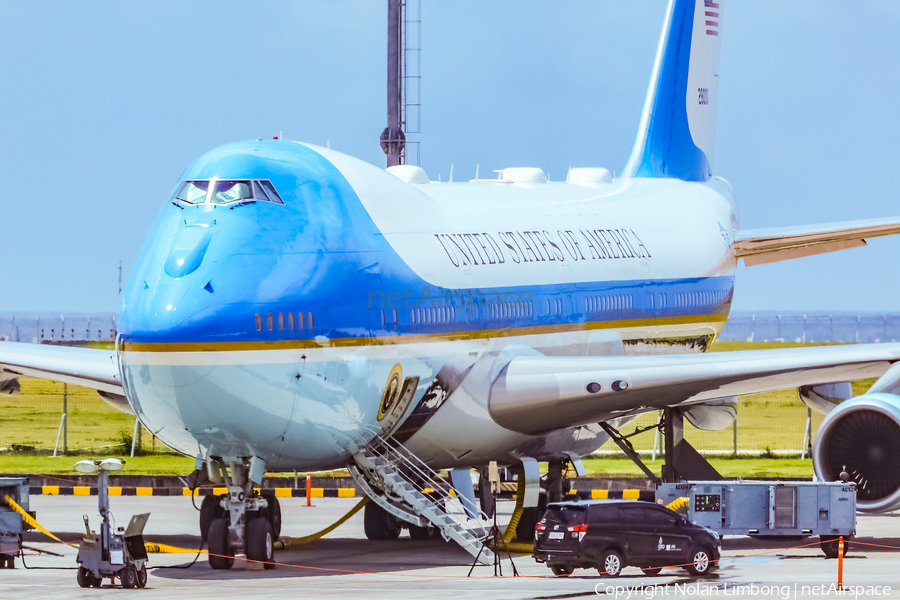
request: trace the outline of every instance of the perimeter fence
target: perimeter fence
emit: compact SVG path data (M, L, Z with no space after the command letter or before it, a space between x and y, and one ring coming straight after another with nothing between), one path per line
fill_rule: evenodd
M20 454L73 454L78 453L131 455L133 439L135 455L153 452L171 452L143 426L135 427L136 418L111 406L92 389L50 381L22 379L20 395L0 395L0 452Z

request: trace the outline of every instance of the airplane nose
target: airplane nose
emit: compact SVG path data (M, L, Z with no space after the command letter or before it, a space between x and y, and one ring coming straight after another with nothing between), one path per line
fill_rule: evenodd
M205 225L188 226L181 232L170 252L164 266L165 272L172 277L177 278L188 274L196 270L202 262L212 235L212 227Z

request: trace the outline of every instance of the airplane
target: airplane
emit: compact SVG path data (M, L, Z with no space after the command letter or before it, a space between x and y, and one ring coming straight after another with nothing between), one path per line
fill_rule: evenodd
M447 469L468 513L474 511L469 468L483 469L492 461L520 470L524 530L532 529L542 501L538 463L548 461L554 483L565 463L582 470L580 459L608 441L625 421L647 411L665 410L669 435L680 436L685 418L699 428L722 429L734 421L738 395L797 387L806 403L826 413L813 449L815 473L821 480L836 480L843 470L857 486L859 510L882 513L900 506L900 343L705 353L725 325L733 297L737 262L759 265L866 245L866 239L900 233L900 217L754 231L742 230L732 188L713 166L724 0L670 0L631 153L619 177L602 168L570 169L565 182L550 182L538 167L506 168L495 178L436 184L420 167L402 165L385 170L328 148L280 139L245 140L211 150L185 169L145 238L121 296L115 351L0 342L0 384L22 377L47 378L94 388L111 403L131 412L165 444L192 457L212 481L227 484L227 495L204 498L200 524L213 568L228 569L235 553L269 561L279 526L277 497L254 492L266 471L348 469L371 500L364 510L367 537L394 538L404 526L417 538L437 530L465 546L470 539L438 514L449 498L434 499L420 490L436 470ZM866 394L851 399L849 380L880 378Z

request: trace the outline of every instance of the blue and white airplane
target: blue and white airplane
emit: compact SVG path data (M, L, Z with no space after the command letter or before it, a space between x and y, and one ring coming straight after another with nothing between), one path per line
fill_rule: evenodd
M571 169L565 182L548 182L540 168L504 168L497 179L433 183L418 166L380 168L326 148L282 140L255 140L229 144L206 153L185 170L144 240L122 295L116 351L0 343L1 378L40 377L88 386L129 411L166 444L205 463L212 477L228 476L232 493L217 502L216 547L249 554L259 534L247 514L266 506L249 498L263 471L335 469L352 465L375 436L390 436L433 469L484 467L491 460L533 471L538 461L577 460L609 439L600 422L613 424L647 411L674 407L698 427L723 428L735 417L735 396L798 386L809 403L828 412L817 437L814 457L817 476L832 481L845 469L858 486L860 510L887 511L900 506L900 343L704 354L727 321L738 260L755 265L865 245L865 238L900 233L900 218L743 232L730 184L712 171L724 0L670 0L632 152L619 178L600 168ZM881 377L869 393L849 400L848 385L831 383Z

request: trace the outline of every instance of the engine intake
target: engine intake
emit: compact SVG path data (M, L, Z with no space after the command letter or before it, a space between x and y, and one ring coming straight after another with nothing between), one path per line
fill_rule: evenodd
M824 481L837 481L843 469L857 485L857 509L864 512L885 512L900 508L900 396L887 393L870 393L843 402L831 411L824 419L817 434L813 451L813 459L816 475Z

